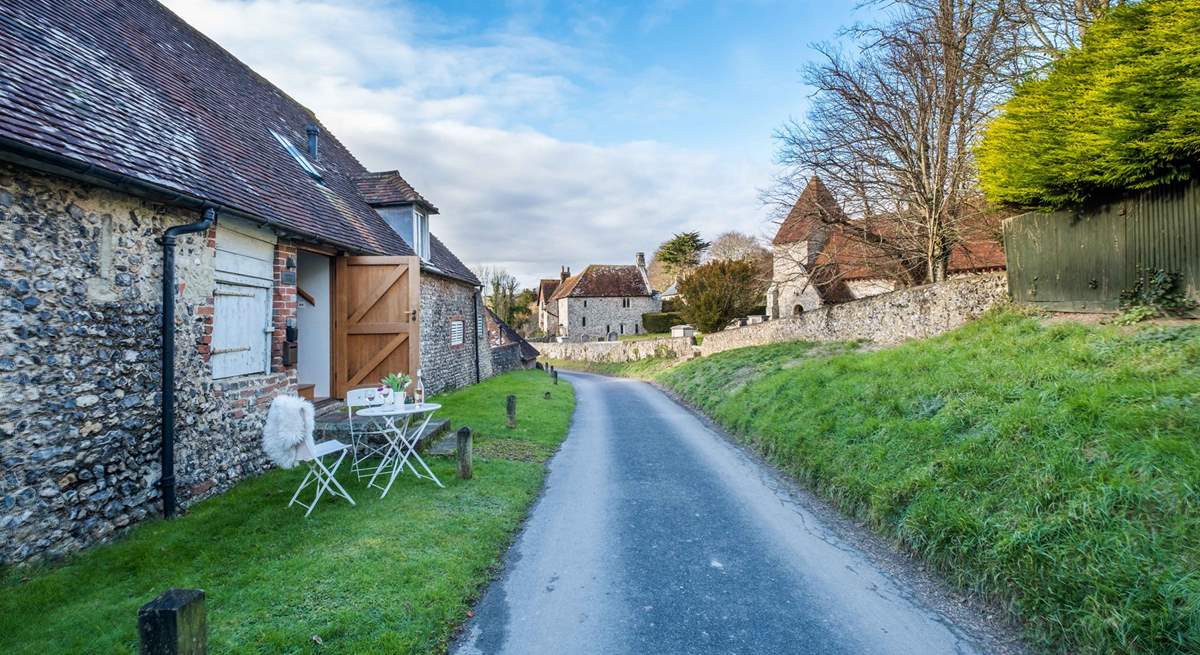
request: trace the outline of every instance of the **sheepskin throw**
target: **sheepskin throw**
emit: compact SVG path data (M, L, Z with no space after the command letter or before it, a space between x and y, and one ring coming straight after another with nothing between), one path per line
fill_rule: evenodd
M293 468L296 464L298 447L311 437L315 428L315 412L312 403L298 396L282 395L275 398L270 406L263 430L263 450L272 463L281 468Z

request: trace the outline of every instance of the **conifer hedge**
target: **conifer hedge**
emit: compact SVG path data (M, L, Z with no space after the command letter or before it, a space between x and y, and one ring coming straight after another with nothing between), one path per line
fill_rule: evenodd
M1200 0L1146 0L1119 8L1089 28L1080 47L1056 62L1046 76L1024 82L987 128L977 154L982 186L992 203L1045 211L1083 205L1131 190L1145 189L1193 178L1200 168Z

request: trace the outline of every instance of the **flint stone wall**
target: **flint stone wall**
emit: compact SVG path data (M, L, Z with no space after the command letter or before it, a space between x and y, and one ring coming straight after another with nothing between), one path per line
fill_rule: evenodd
M476 357L479 363L479 380L487 379L493 375L491 354L486 331L479 323L483 313L482 300L477 297L474 286L423 271L420 284L421 358L421 370L427 393L432 394L460 388L476 382ZM463 321L463 344L451 345L451 322L459 320Z
M706 335L702 345L702 354L707 355L738 348L794 341L838 341L865 340L881 344L896 344L909 339L932 337L960 326L1009 298L1005 274L1001 272L956 278L940 283L905 289L837 305L826 306L807 312L796 318L783 318Z
M543 357L553 359L595 362L609 362L616 363L633 361L650 358L690 358L693 354L693 341L689 336L679 338L664 338L634 341L540 343L534 344Z
M0 163L0 565L59 556L109 538L126 527L160 511L159 428L161 249L156 240L167 227L196 221L197 213ZM211 325L215 231L181 237L177 245L177 395L176 468L179 501L185 507L266 468L258 441L267 402L296 383L293 369L214 382L206 359Z

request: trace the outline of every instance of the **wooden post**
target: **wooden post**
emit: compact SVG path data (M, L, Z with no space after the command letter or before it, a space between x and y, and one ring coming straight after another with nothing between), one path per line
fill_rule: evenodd
M508 395L506 402L507 426L510 430L516 427L516 404L517 400L515 395Z
M140 640L140 655L203 655L207 654L206 620L203 590L191 589L171 589L140 608L138 615L138 629Z
M553 384L556 385L558 384L558 374L557 370L553 370L552 373Z
M471 479L473 475L472 448L473 434L469 427L464 427L457 431L457 453L458 475L460 479L467 480Z

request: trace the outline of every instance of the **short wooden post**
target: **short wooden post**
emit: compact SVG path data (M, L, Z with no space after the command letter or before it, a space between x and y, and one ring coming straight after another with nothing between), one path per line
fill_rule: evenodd
M507 426L510 430L516 427L516 406L517 400L515 395L508 395L506 402Z
M205 655L207 651L207 631L203 590L187 589L171 589L140 608L138 615L138 629L140 640L140 655Z
M473 474L472 449L473 433L469 427L464 427L457 431L457 453L458 477L463 480L468 480L472 478Z
M552 373L553 384L556 385L558 384L558 374L557 370L553 370Z

